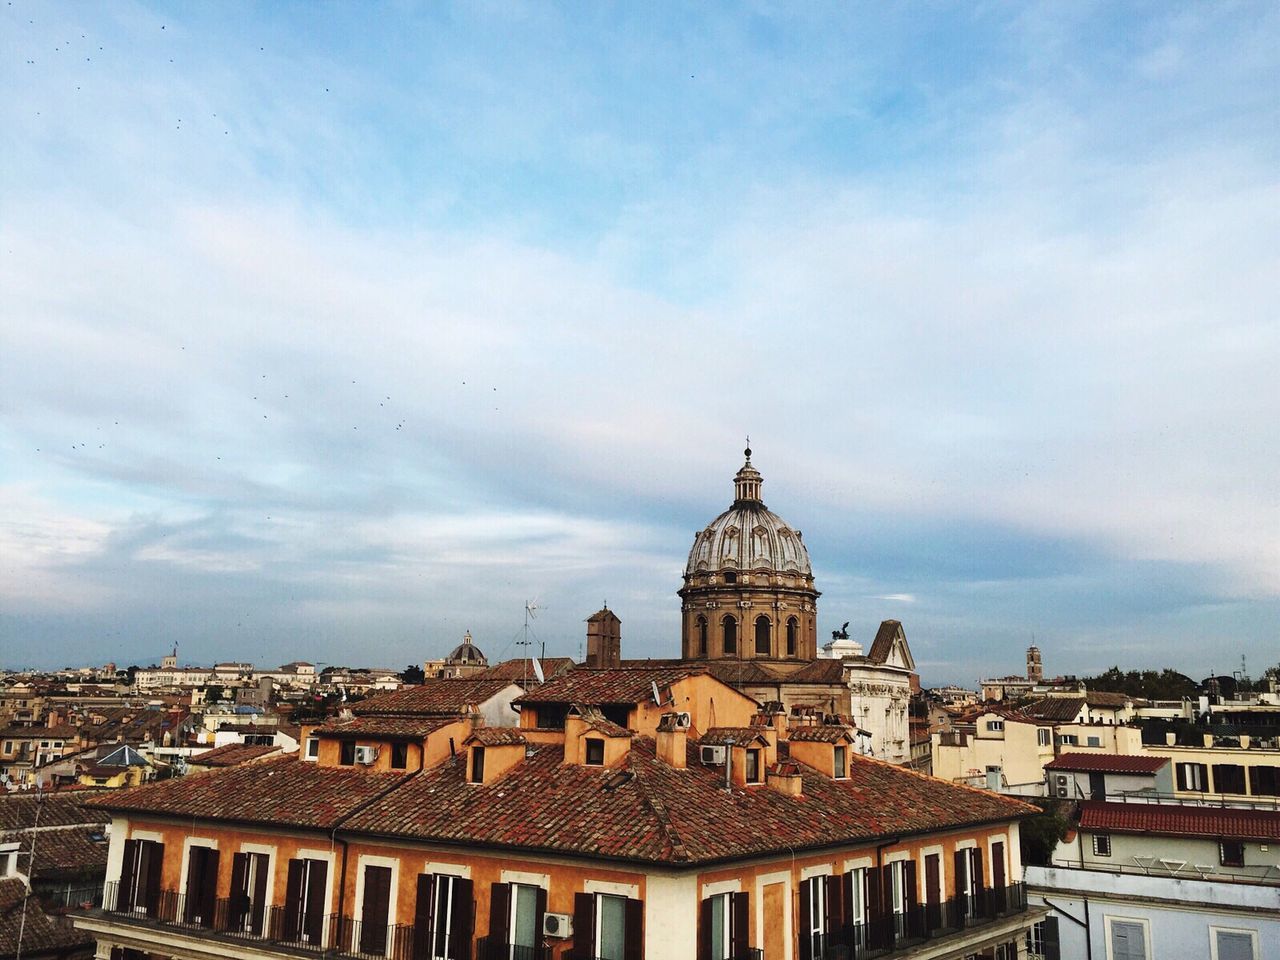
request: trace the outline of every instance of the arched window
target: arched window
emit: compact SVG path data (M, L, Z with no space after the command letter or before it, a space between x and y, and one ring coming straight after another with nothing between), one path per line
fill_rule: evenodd
M737 621L732 615L727 615L722 619L723 643L723 650L724 654L737 654Z
M755 651L757 656L770 656L772 652L771 641L771 622L767 616L761 615L755 620Z
M702 657L706 657L708 652L708 625L705 616L699 615L696 622L697 640L697 645L698 655Z
M797 652L798 623L796 617L790 617L787 622L786 627L786 650L787 656L795 656Z

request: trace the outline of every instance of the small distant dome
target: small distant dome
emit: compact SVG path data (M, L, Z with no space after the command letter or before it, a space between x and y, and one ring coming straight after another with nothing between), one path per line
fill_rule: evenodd
M469 630L464 636L463 640L447 657L447 662L465 664L487 664L487 659L481 650L473 642Z
M809 556L800 533L765 506L761 499L762 476L751 463L749 447L744 465L735 476L735 500L732 506L716 518L695 536L686 567L686 576L711 572L764 570L779 574L793 574L808 578L812 575Z

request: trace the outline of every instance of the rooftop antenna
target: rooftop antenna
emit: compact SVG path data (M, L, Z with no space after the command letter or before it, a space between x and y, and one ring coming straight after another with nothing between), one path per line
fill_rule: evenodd
M522 638L516 643L524 648L523 659L523 687L528 688L529 649L531 642L529 637L530 621L536 618L536 611L540 608L536 599L527 600L524 606L524 621Z

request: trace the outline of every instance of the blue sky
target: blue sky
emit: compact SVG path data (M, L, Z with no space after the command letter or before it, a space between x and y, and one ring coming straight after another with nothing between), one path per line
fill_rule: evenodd
M745 433L751 434L769 505L806 533L822 596L820 626L869 639L881 618L901 618L927 682L962 681L1018 669L1033 634L1052 673L1169 664L1193 674L1280 662L1280 510L1274 488L1279 455L1280 13L1272 3L792 5L45 4L17 0L0 9L0 403L0 659L5 665L148 661L179 641L185 659L403 664L443 653L469 628L490 656L511 655L528 598L543 606L534 628L550 653L578 654L585 619L605 598L621 616L628 655L671 656L678 648L678 585L691 534L728 504Z

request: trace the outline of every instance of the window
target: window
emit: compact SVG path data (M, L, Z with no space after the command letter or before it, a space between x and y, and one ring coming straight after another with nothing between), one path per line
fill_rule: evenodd
M1177 781L1177 789L1187 791L1206 792L1208 783L1207 768L1206 764L1190 763L1178 763L1176 767Z
M538 729L551 730L564 730L569 708L569 704L557 704L543 703L537 705L537 712L536 721Z
M1242 765L1230 764L1214 764L1212 770L1215 791L1219 793L1246 794L1245 779L1245 769Z
M153 840L126 840L121 874L117 895L117 909L121 912L134 913L152 917L156 915L160 898L161 871L164 845Z
M724 580L727 585L732 585L737 583L737 573L732 571L728 571L724 573Z
M708 625L705 616L698 615L696 623L697 639L698 646L697 647L699 656L706 657L708 653Z
M263 933L267 902L270 895L268 878L270 857L266 854L258 852L244 852L234 854L230 892L230 926L233 931L259 935Z
M212 926L215 910L219 855L217 850L203 846L191 846L188 856L186 884L181 918L187 923L207 927Z
M361 954L386 955L388 941L388 926L390 918L390 898L392 878L392 868L387 866L365 865L363 877L363 895L361 901L359 947Z
M414 957L418 960L454 960L467 954L472 929L474 909L472 884L470 880L448 874L420 874L417 885L417 903L414 916Z
M1037 742L1039 746L1051 746L1051 731L1046 728L1039 728L1037 731Z
M1262 796L1280 796L1280 768L1272 766L1264 766L1260 765L1249 768L1252 794Z
M1094 834L1092 840L1092 846L1094 855L1102 857L1110 857L1112 852L1111 847L1111 837L1107 834Z
M1108 918L1107 933L1111 948L1110 955L1112 960L1151 960L1147 951L1147 924L1142 921L1133 921Z
M889 898L889 909L893 916L895 936L902 937L907 936L907 916L914 906L916 898L916 868L913 860L900 860L889 865L890 881L886 892Z
M579 947L577 937L583 936L590 951L581 954L594 960L623 960L636 955L634 948L643 942L643 904L640 900L609 894L580 893L575 895L574 914L575 948Z
M484 770L485 748L481 746L474 746L471 751L471 772L470 783L484 783Z
M786 627L786 652L787 656L795 656L797 652L798 623L795 617L790 617L787 622Z
M407 769L408 763L408 744L404 743L393 743L391 746L391 754L390 765L391 769L400 770Z
M600 960L624 960L626 940L626 908L627 898L620 896L597 894L597 908L595 937L596 947L594 956Z
M1087 746L1092 747L1101 747L1101 738L1097 736L1089 736L1087 739Z
M498 946L487 955L490 960L523 960L536 955L532 949L542 942L541 930L546 909L546 892L539 886L516 883L495 883L491 885L489 937L491 943ZM578 902L575 898L575 928L578 928ZM590 930L590 918L584 918L588 926L582 929Z
M311 737L307 739L306 752L306 759L310 760L314 760L318 759L319 753L319 746L320 742L317 737Z
M761 783L761 776L760 749L746 749L745 774L746 783Z
M757 656L770 656L772 652L771 637L771 622L767 616L758 616L755 621L755 652Z
M1071 746L1078 745L1078 736L1073 734L1063 734L1060 738L1060 743L1063 745L1069 745Z
M10 754L14 752L14 746L13 741L9 740L10 741L4 741L3 748L3 752L6 754Z
M283 936L286 941L318 945L322 944L327 892L328 864L325 860L303 858L288 861L284 914Z
M801 937L808 941L809 950L801 950L801 956L819 957L823 955L823 941L827 931L826 890L828 877L815 876L801 882Z
M352 740L342 740L340 750L340 765L354 765L355 761L356 743Z
M1224 929L1211 927L1210 931L1212 955L1210 960L1258 960L1258 935L1256 930Z
M1058 918L1053 915L1032 925L1027 936L1027 960L1046 960L1050 956L1059 957L1060 951L1058 928Z
M586 738L585 743L585 764L590 765L604 766L604 751L605 745L604 740L597 738Z
M1234 840L1222 840L1220 844L1220 864L1224 866L1239 867L1244 867L1244 845L1242 841Z
M722 620L723 652L726 654L736 654L737 650L737 622L735 618L730 615L726 615Z
M698 960L728 960L735 955L733 947L732 911L733 895L728 893L707 898L703 901L701 942L704 947Z
M1003 732L1004 728L1004 720L990 720L986 722L986 729L990 732Z
M844 745L838 745L834 747L833 756L833 776L838 779L842 779L847 777L847 747Z

